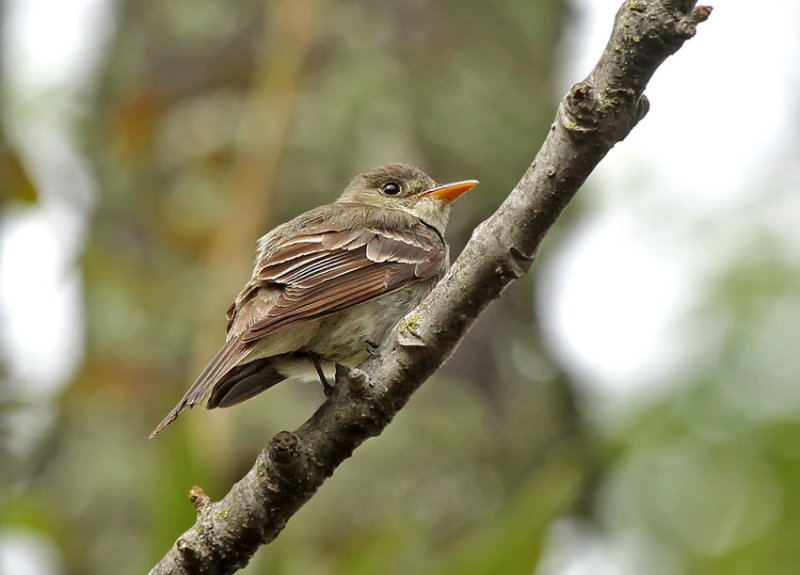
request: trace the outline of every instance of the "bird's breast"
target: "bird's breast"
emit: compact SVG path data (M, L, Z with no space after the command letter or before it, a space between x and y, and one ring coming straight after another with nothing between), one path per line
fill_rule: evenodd
M304 347L305 351L315 354L326 360L354 367L366 359L369 355L368 344L381 344L395 324L430 292L435 284L435 279L419 281L390 293L321 319L313 335Z

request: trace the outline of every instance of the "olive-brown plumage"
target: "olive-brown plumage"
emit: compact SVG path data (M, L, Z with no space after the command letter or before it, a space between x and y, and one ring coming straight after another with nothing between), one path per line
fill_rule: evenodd
M338 363L354 367L368 357L371 347L380 343L396 322L430 292L449 266L448 248L443 238L451 202L478 182L472 180L439 186L422 171L404 164L389 164L355 177L335 203L313 209L272 230L260 239L253 275L228 311L227 341L172 411L153 431L151 438L177 418L178 414L209 396L207 408L224 407L241 402L285 379L322 379L324 385Z

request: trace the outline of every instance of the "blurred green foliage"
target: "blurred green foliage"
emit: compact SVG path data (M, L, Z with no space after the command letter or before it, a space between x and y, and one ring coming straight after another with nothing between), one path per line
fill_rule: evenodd
M484 183L456 206L448 235L457 254L476 224L492 212L528 165L554 114L556 48L568 15L562 0L356 2L224 0L118 0L114 32L76 135L99 187L89 243L81 260L88 326L87 351L80 374L64 393L47 437L1 472L0 531L25 528L52 538L63 560L63 573L141 573L150 568L195 518L187 491L196 483L217 499L250 467L259 450L275 432L300 425L324 399L317 388L282 385L232 410L188 412L154 441L145 438L224 339L224 310L249 275L255 240L273 225L333 198L355 173L388 160L415 163L441 181L475 177ZM583 517L602 534L637 533L687 573L793 573L799 561L800 455L798 335L800 268L767 236L721 265L686 324L716 326L705 350L666 395L592 428L578 409L568 366L559 366L542 343L534 303L535 277L517 282L482 316L451 361L412 400L383 434L362 446L303 508L274 543L259 552L244 572L298 575L533 573L540 564L552 524L568 514ZM15 153L0 145L0 164L13 168L4 179L2 202L36 201L36 192Z
M250 467L261 446L277 431L296 428L323 401L319 389L285 386L231 411L189 413L154 442L145 438L224 338L224 310L250 272L255 240L272 226L309 208L332 200L356 172L390 160L417 164L441 181L475 177L487 183L456 211L449 233L456 254L478 222L492 212L530 160L554 113L553 61L565 14L563 2L367 2L119 1L115 30L79 135L99 184L90 240L82 258L88 327L87 355L78 378L64 394L58 422L33 470L5 505L4 523L42 529L57 541L69 573L141 573L153 564L194 520L187 490L196 483L217 498ZM497 344L486 354L486 339L467 342L448 369L415 398L382 437L363 446L298 515L274 544L258 554L246 572L299 573L530 572L537 563L546 525L578 499L585 465L575 418L555 367L532 379L506 363L506 337L548 361L538 342L527 282L480 323Z

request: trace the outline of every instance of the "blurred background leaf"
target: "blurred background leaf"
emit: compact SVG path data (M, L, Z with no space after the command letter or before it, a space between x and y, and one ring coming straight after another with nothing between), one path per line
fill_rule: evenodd
M226 308L250 273L255 240L274 225L333 198L357 172L389 160L415 163L441 181L477 177L483 184L456 206L448 234L454 255L515 184L546 133L564 85L585 75L571 51L576 34L589 41L587 5L604 6L595 26L608 33L615 8L602 2L567 4L561 0L338 2L322 0L89 0L60 4L21 0L4 2L2 108L0 255L0 458L0 571L74 574L146 572L194 520L187 490L197 483L218 498L246 471L272 434L301 424L324 399L315 386L280 386L232 410L194 410L152 442L145 438L223 341ZM244 572L316 575L374 573L791 573L798 563L800 373L798 244L792 218L797 180L797 141L758 167L758 196L708 200L708 212L691 212L701 203L676 194L682 188L635 155L658 150L633 142L618 146L607 165L627 155L626 171L593 179L547 240L533 274L516 283L482 316L452 359L414 398L384 433L358 450L269 547L260 551ZM723 135L688 118L674 124L664 170L688 173L687 138ZM590 347L597 356L628 368L628 385L608 388L610 378L564 346L562 332L595 337ZM681 104L678 96L660 99L653 85L654 109L636 133L651 125L663 139L671 133L657 118ZM84 50L71 66L60 64L57 39L74 32ZM631 340L652 340L664 362L645 370ZM664 341L650 336L662 310L670 310ZM682 52L669 65L684 90ZM673 307L660 289L685 294L683 307ZM44 21L61 24L35 36L29 29ZM653 266L689 262L688 272ZM624 339L632 317L644 322ZM707 28L685 50L700 48Z

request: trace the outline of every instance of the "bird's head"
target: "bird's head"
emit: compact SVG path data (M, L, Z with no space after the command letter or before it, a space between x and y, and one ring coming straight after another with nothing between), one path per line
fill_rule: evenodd
M339 202L354 203L404 211L412 214L443 234L449 215L449 206L456 199L477 184L477 180L468 180L439 185L429 176L420 170L407 164L391 163L356 176L337 200Z

